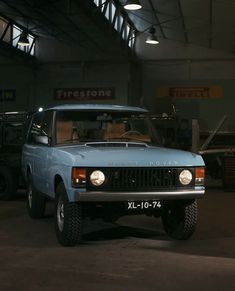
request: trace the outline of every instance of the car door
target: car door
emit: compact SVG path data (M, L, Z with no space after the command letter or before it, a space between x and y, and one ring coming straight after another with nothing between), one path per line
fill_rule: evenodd
M53 116L53 111L47 111L35 115L32 121L27 143L24 147L23 151L23 155L26 161L23 161L24 164L27 163L30 165L33 183L37 190L43 193L47 194L48 184L48 176L49 170L47 166L48 162L48 156L50 156L51 152L50 139L51 141L51 131ZM48 137L48 143L44 143L40 141L39 137Z
M36 136L40 136L40 131L43 114L42 111L41 113L37 113L32 116L31 119L29 129L26 138L25 144L23 145L22 156L22 171L25 178L27 181L29 172L30 172L31 175L33 180L35 180L34 175L37 174L34 169L36 169L35 164L37 164L38 155L37 154L37 148L38 146L36 140Z
M48 144L43 144L45 143L38 144L37 150L37 154L38 156L36 160L37 161L36 168L37 175L38 179L35 184L40 191L41 192L46 194L50 194L48 192L50 175L49 174L50 170L50 166L48 163L48 159L49 161L52 153L51 143L52 133L53 111L49 110L51 111L45 111L45 112L42 119L41 127L41 131L40 135L48 138Z

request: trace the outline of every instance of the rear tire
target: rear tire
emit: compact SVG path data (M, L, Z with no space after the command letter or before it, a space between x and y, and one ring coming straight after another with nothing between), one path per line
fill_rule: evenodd
M0 199L3 200L10 200L14 195L17 189L17 184L16 179L18 179L18 177L15 177L15 180L11 169L5 166L0 166Z
M45 213L46 199L43 195L36 190L33 184L32 178L30 174L28 178L27 189L27 211L30 217L34 219L41 218L43 217Z
M55 229L57 238L59 242L62 246L74 246L80 242L81 238L82 230L81 232L82 226L82 218L81 207L78 203L70 202L68 200L67 194L63 183L61 182L58 186L56 191L55 208Z
M170 201L163 203L162 216L162 220L163 226L166 232L171 238L179 240L185 240L191 237L195 231L197 222L197 200L178 200L176 201Z

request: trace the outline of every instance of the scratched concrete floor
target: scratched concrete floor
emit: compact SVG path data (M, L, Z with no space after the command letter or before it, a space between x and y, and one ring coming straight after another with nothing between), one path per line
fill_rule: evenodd
M109 224L99 221L91 222L86 220L84 228L85 234L83 244L72 248L64 248L58 245L54 233L52 212L49 204L47 217L41 220L32 220L26 215L24 196L20 194L15 200L7 202L0 201L0 291L39 291L43 290L54 291L68 291L73 290L80 291L118 291L193 290L218 291L235 290L235 192L224 192L218 188L211 189L207 190L205 198L199 202L199 221L196 233L190 241L173 241L166 236L163 230L159 219L141 216L123 217L117 225Z

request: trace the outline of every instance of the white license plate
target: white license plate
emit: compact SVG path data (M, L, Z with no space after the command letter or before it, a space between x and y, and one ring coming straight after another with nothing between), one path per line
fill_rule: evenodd
M137 201L139 202L135 201L128 201L127 204L127 210L133 210L137 209L135 210L142 209L154 209L161 208L161 202L159 201Z

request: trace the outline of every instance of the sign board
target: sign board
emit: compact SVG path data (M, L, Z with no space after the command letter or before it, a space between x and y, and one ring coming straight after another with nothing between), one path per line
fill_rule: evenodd
M223 98L223 88L220 86L177 86L173 87L158 87L157 90L157 94L156 92L157 97L164 97L168 96L173 98L174 99L182 98L187 99L206 99Z
M78 100L82 101L82 100L86 101L93 100L101 100L114 99L115 97L115 89L112 87L97 87L95 88L55 88L54 91L54 99L57 100L63 101L68 100Z
M6 102L4 101L14 101L15 99L15 90L11 89L0 89L0 102L2 101Z

